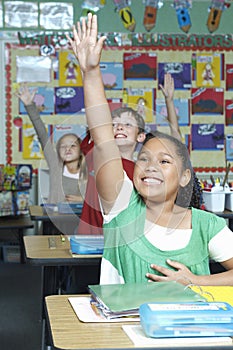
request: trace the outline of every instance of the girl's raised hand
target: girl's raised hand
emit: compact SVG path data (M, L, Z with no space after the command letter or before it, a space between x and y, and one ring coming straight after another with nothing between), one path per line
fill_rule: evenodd
M66 36L72 48L75 55L79 62L80 67L83 73L87 72L97 67L99 63L101 55L103 44L106 37L104 36L100 37L97 41L98 28L97 23L97 16L90 13L88 13L87 21L83 18L81 22L77 22L77 29L73 25L73 40L70 36Z
M174 80L170 73L166 73L164 77L164 85L163 87L160 83L160 87L163 93L165 99L169 99L172 100L174 95Z
M20 87L20 88L15 94L23 103L25 106L30 105L33 103L34 98L37 91L37 89L36 88L31 90L29 90L28 86L26 84L22 84Z

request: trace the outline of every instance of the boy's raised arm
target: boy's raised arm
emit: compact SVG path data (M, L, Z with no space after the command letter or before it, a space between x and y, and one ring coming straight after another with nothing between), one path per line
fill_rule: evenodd
M167 110L167 118L171 132L171 135L181 141L182 141L181 133L178 122L178 117L176 113L175 107L173 99L174 95L174 80L170 73L166 73L164 77L164 86L160 85L160 87L164 96L166 104Z
M115 185L120 183L123 179L123 171L120 153L115 141L113 131L111 114L105 94L103 82L99 64L103 45L105 37L102 37L97 41L97 15L88 14L87 23L84 18L81 23L77 22L77 29L73 26L73 39L67 37L71 45L75 55L78 60L82 72L86 115L87 123L95 145L94 153L96 182L97 188L105 212L108 213L115 201L121 187Z

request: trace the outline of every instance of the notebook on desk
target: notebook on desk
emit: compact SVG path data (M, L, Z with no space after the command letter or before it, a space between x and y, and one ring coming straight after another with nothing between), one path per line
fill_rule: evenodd
M97 303L107 317L120 317L128 315L139 315L139 306L144 303L149 302L154 302L159 301L170 302L174 301L181 302L205 301L206 299L202 296L189 288L175 282L170 282L150 283L147 282L143 283L132 283L122 284L100 285L88 285L92 297Z

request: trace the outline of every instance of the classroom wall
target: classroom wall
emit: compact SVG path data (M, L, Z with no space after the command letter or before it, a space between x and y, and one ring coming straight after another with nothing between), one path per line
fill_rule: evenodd
M150 32L160 34L181 34L187 36L194 34L201 34L211 36L219 34L225 35L231 33L231 19L233 10L233 6L223 12L219 28L215 31L213 35L209 33L206 23L209 14L208 9L210 5L210 1L206 0L200 1L194 1L189 11L190 13L192 25L187 35L179 27L174 8L171 6L173 2L167 0L163 2L163 6L158 10L155 28ZM114 6L113 1L107 1L104 7L98 11L99 25L100 32L108 33L112 32L117 35L118 33L129 34L129 32L123 25L119 17L118 13L114 11ZM186 51L180 52L158 50L158 60L167 60L171 62L175 60L180 60L184 62L191 61L191 53ZM137 1L131 2L131 9L136 21L136 33L145 33L145 29L142 24L144 9L143 1ZM6 47L5 45L8 41L18 43L17 33L15 33L15 41L12 37L9 41L9 36L3 27L0 38L0 51L1 57L6 58ZM225 164L225 159L223 155L215 152L209 153L208 160L212 158L212 163L209 164L210 169L216 165L220 168L224 168ZM117 61L122 61L122 50L107 50L103 56L103 60L108 61L114 60ZM74 4L74 21L79 20L82 9L82 1L68 1ZM198 167L205 167L205 161L202 153L193 154L194 165ZM4 140L6 143L6 131L0 141L2 145L0 152L0 162L4 163L7 158L4 150ZM209 119L211 123L221 122L225 123L224 115L219 116L213 116ZM3 61L1 58L0 66L1 78L5 78L5 71ZM145 82L138 84L126 82L125 87L145 86ZM228 62L232 62L232 51L226 53L225 57ZM15 162L22 162L22 158L13 154ZM108 94L111 99L114 95L119 96L119 92L110 92ZM187 96L182 92L177 92L177 97L182 98ZM5 115L5 107L3 103L0 107L3 115ZM197 124L203 121L202 116L196 117ZM53 123L57 123L61 116L53 118ZM44 116L44 120L49 123L51 118L48 116ZM4 127L4 118L1 118L2 127L1 130L6 130ZM14 32L17 28L7 28L7 31ZM231 92L227 92L226 98L231 99ZM5 101L3 89L1 91L2 101ZM15 110L18 103L14 99L13 103ZM221 82L221 87L225 87L224 78ZM15 73L15 67L12 67L12 71ZM229 133L231 133L231 127L228 127ZM190 131L190 127L188 127L188 134ZM160 98L160 93L158 90L158 95ZM40 4L45 1L39 1ZM15 143L15 136L13 138Z

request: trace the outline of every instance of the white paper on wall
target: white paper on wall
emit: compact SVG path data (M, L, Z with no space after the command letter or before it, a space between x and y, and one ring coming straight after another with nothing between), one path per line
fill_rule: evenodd
M17 75L16 79L18 83L27 82L47 82L47 83L51 81L51 74L52 62L50 58L49 57L39 56L16 56Z
M38 5L36 2L14 1L5 1L4 5L5 7L5 27L9 27L26 28L38 27Z
M40 3L40 25L41 27L46 29L63 30L71 29L74 21L73 14L73 5L72 3L52 2L48 2L44 3Z

